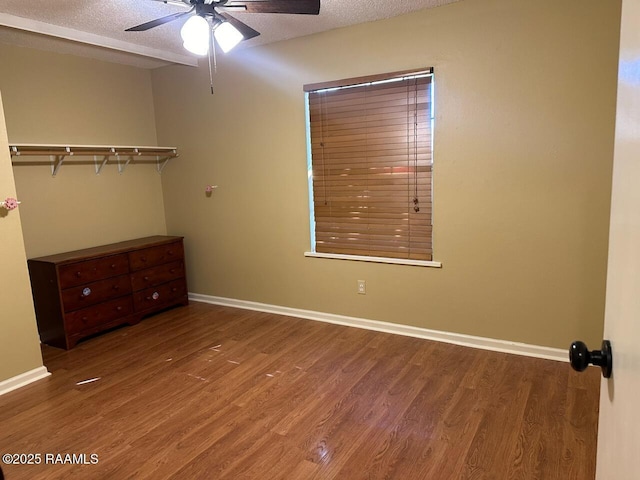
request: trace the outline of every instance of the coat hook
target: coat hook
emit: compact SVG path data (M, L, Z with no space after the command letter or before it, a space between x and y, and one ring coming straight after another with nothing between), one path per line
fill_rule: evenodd
M205 189L205 193L209 196L212 194L213 190L218 188L218 186L216 185L207 185Z
M21 202L16 199L12 197L7 197L4 201L0 201L0 207L2 207L9 211L12 210L16 209Z

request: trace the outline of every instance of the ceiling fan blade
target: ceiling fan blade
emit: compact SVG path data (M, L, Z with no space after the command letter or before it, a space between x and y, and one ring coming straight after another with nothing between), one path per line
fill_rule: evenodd
M271 13L294 14L301 14L318 15L320 11L320 0L230 0L222 8L236 9L249 13Z
M180 12L165 16L142 24L127 29L124 31L145 31L158 26L168 23L177 19L183 16L188 15L193 11L193 8L186 12Z
M225 13L217 12L216 15L222 17L234 27L242 34L244 38L243 40L247 40L256 37L260 35L260 33L244 23Z
M152 0L156 2L161 2L161 3L174 5L184 7L188 7L190 8L191 6L189 1L177 0Z

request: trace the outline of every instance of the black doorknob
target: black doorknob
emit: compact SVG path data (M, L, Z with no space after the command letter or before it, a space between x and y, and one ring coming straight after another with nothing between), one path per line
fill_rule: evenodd
M603 377L610 378L612 371L612 355L611 344L609 340L603 340L600 350L589 351L585 343L578 341L572 343L569 350L569 356L571 365L573 369L579 372L583 371L591 364L601 367Z

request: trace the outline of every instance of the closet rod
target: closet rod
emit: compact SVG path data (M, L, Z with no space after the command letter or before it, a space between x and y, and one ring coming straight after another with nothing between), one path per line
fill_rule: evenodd
M117 161L119 172L123 173L125 168L131 161L140 160L156 160L157 170L160 174L170 159L178 157L177 147L137 146L112 146L90 145L66 145L44 144L10 144L9 148L11 156L15 164L18 157L49 156L53 177L57 174L63 162L67 163L74 157L93 157L96 165L96 173L98 175L111 158ZM102 157L101 161L97 160L98 156Z
M134 146L110 146L88 145L63 145L41 144L9 144L11 156L28 156L57 155L61 154L68 155L85 155L89 156L96 155L123 155L154 156L159 155L177 157L177 147Z

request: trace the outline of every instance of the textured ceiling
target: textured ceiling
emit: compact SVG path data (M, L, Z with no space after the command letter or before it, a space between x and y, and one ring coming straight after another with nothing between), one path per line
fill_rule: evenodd
M149 0L0 0L0 42L91 57L148 68L152 68L174 62L194 64L194 57L183 49L179 31L185 19L181 19L144 32L124 32L126 28L166 15L186 10L180 6ZM244 48L316 33L350 25L378 20L454 2L459 0L321 0L321 11L319 16L298 15L230 13L235 17L260 32L260 36L242 43Z

